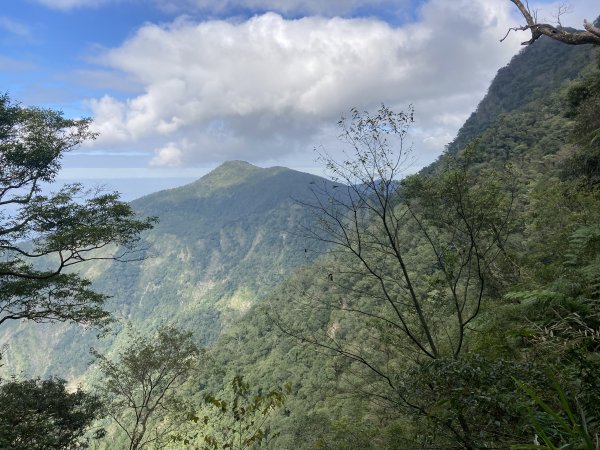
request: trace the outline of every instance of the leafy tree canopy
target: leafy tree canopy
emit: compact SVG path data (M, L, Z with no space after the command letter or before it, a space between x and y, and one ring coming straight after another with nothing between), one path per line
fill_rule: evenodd
M192 333L180 331L173 327L163 327L151 338L130 331L130 345L123 349L116 358L110 359L92 349L92 353L98 360L98 367L102 377L102 383L98 388L101 396L106 402L109 415L125 433L128 439L128 449L133 450L147 448L152 445L160 448L181 425L187 421L185 398L178 391L196 370L201 351L192 341Z
M43 194L42 185L55 182L64 154L83 142L96 137L89 129L90 119L75 120L65 119L60 112L35 108L28 108L12 103L7 94L0 96L0 324L10 319L27 319L39 322L67 321L103 326L109 321L109 314L101 308L107 296L91 291L89 280L65 270L71 266L94 259L131 260L143 257L139 234L153 226L154 218L138 219L129 205L119 200L119 193L88 192L79 184L66 185L50 195Z
M65 380L55 378L46 380L35 379L22 381L14 379L0 384L0 448L19 450L48 450L69 449L86 446L83 437L90 425L98 416L102 409L100 399L79 389L74 392L67 392Z

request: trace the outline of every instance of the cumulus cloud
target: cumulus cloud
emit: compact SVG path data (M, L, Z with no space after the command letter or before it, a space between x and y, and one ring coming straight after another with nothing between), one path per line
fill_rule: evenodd
M156 155L150 160L150 166L169 167L177 167L181 166L183 153L178 147L175 143L168 143L165 147L161 148L156 151Z
M88 107L94 112L94 131L100 133L101 139L107 139L112 142L124 142L130 140L132 137L131 133L127 130L127 126L125 122L126 105L107 95L99 99L92 99L87 102Z
M112 70L120 71L144 88L139 94L123 100L108 96L88 101L100 135L98 143L105 146L125 145L129 149L134 143L157 149L152 165L191 165L234 158L256 161L274 159L312 148L350 107L374 110L382 103L399 110L411 103L416 106L418 123L414 134L415 146L425 152L433 152L432 143L447 142L479 101L494 74L519 48L519 37L513 36L502 44L498 42L508 27L516 24L510 1L502 0L431 0L421 8L419 21L400 27L394 27L380 20L309 17L291 20L270 12L244 21L213 20L196 23L182 18L167 25L147 24L119 47L106 51L100 62Z

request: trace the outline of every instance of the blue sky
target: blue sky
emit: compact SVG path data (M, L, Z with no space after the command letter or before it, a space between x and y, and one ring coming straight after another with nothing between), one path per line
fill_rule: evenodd
M411 136L414 148L413 172L439 155L483 95L496 71L510 60L527 36L513 34L502 44L498 42L507 28L522 22L509 0L115 0L24 0L6 2L0 14L0 79L4 90L20 103L63 110L68 117L91 116L100 137L92 144L80 147L65 158L61 178L85 180L121 190L126 199L195 179L226 159L243 159L262 166L279 165L320 173L312 148L322 146L335 153L339 148L335 123L351 106L374 111L382 102L398 111L413 103L418 120ZM562 23L580 28L583 18L594 19L600 11L597 0L577 0ZM541 18L551 21L556 2L536 2Z

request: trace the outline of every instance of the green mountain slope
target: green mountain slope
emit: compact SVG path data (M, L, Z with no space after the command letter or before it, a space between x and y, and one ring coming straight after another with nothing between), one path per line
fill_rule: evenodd
M327 273L334 271L337 264L324 260L286 282L265 302L255 307L220 338L210 351L215 361L212 379L202 381L200 389L217 390L221 380L242 372L252 384L266 388L292 382L293 392L286 404L286 411L274 419L273 428L281 433L269 447L275 449L302 448L415 448L393 433L395 426L403 434L415 429L415 418L410 416L393 420L371 403L347 394L348 389L356 394L360 388L351 385L355 369L347 359L288 336L280 331L271 318L277 317L292 328L303 328L308 336L333 330L343 339L358 342L365 337L361 322L328 307L304 310L299 306L313 296L335 304L351 291L362 292L366 290L360 279L351 279L342 291L327 279ZM524 272L519 285L506 284L512 289L539 287L545 276L549 283L564 275L563 263L570 233L578 220L599 213L595 202L585 216L573 202L573 223L555 216L560 201L577 202L579 198L545 198L557 186L566 161L574 151L571 141L573 120L566 116L568 88L596 68L597 51L590 47L570 47L542 38L533 46L526 48L498 73L485 97L449 147L449 154L461 152L465 145L475 139L479 139L478 152L473 162L475 169L500 167L507 164L513 165L518 185L516 232L507 243L506 250ZM483 315L476 325L484 327L500 340L511 339L497 293L488 299L493 307ZM478 345L484 355L494 355L488 345L499 345L483 334L470 340L474 350ZM423 171L422 176L436 176L443 168L449 156L445 156ZM523 320L522 312L513 305L507 305L513 321ZM451 440L438 444L445 448L454 448ZM514 393L514 383L507 374L509 390ZM385 436L386 426L391 430L392 443ZM450 400L435 406L441 412ZM499 415L498 422L514 418ZM509 367L516 361L499 361ZM505 402L512 393L502 393ZM502 388L491 385L497 394ZM568 187L565 192L572 192L576 187ZM519 352L512 347L509 352Z
M564 83L578 78L593 69L595 52L588 46L569 46L545 37L538 40L535 45L526 48L513 58L508 65L500 69L491 84L487 93L476 109L466 121L459 131L458 135L448 147L449 153L455 153L470 141L495 123L503 114L520 109L531 103L546 98L548 94L560 88Z
M224 164L194 183L178 188L159 192L134 201L132 206L142 215L158 216L160 223L144 237L149 249L148 258L140 262L119 263L100 262L88 264L83 270L86 276L93 280L96 290L113 295L107 306L120 323L130 322L137 327L150 330L164 323L176 323L183 328L192 329L202 344L210 344L221 332L282 281L297 267L310 263L319 254L306 250L306 242L301 236L302 228L309 223L306 211L297 204L313 195L310 188L327 182L319 177L279 167L263 169L241 161L231 161ZM74 376L82 372L90 358L87 354L89 346L107 347L112 338L97 343L93 332L82 334L82 330L71 327L24 324L14 324L4 330L1 342L9 343L4 355L5 370L23 369L32 374L56 374Z
M151 248L152 257L140 264L126 264L117 276L130 280L122 297L137 299L125 303L115 296L114 304L123 306L122 314L126 319L142 320L150 316L173 317L198 326L194 313L211 314L218 321L202 331L204 343L211 342L218 333L222 323L234 318L283 279L293 268L307 263L315 255L304 251L304 243L300 237L300 227L307 224L306 212L295 202L311 196L310 183L323 182L317 177L283 168L261 169L244 162L227 162L196 182L186 186L147 196L134 202L133 206L143 215L157 215L161 221L146 238ZM96 281L99 288L109 288L111 284L123 287L124 283L115 283L112 272L109 277ZM186 313L180 317L171 310L173 304Z

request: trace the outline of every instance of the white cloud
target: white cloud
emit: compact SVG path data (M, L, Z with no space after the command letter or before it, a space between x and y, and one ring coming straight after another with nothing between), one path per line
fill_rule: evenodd
M168 143L165 147L161 148L156 151L156 155L150 160L150 166L167 167L177 167L181 166L183 153L177 146L175 143Z
M126 105L107 95L99 99L92 99L87 102L87 106L94 112L94 131L100 133L101 139L108 139L113 142L124 142L130 140L131 134L127 129L125 122ZM93 141L88 144L93 146Z
M511 3L506 0L431 0L422 7L420 21L397 29L379 20L308 17L289 21L276 14L269 13L243 21L208 21L197 23L182 19L165 26L147 24L120 47L108 50L101 61L111 69L120 71L145 87L138 95L122 101L108 96L88 102L100 135L99 144L117 146L122 143L160 149L152 161L153 165L191 165L233 158L257 161L280 158L321 145L324 134L351 107L373 109L383 102L397 110L413 102L417 110L418 128L415 132L415 145L432 157L431 145L419 145L424 141L430 143L453 135L483 95L494 74L519 48L519 37L512 36L502 44L498 40L515 21Z

